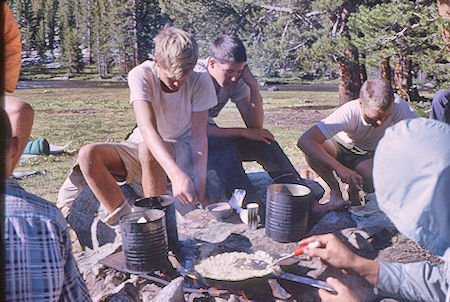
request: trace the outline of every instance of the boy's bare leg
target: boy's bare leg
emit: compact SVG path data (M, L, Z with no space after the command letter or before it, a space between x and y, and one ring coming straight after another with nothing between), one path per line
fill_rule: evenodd
M168 180L165 172L153 156L144 141L139 146L139 158L141 166L142 174L142 180L141 180L144 196L145 197L150 197L155 196L162 195L166 194ZM174 150L171 144L166 143L166 147L171 155L174 156Z
M82 172L87 183L96 197L108 211L110 213L123 204L124 200L124 197L113 176L114 175L124 177L126 176L126 170L120 157L115 148L108 144L90 144L81 148L78 155L78 161Z
M332 170L321 163L310 158L311 157L306 156L306 159L311 168L325 181L330 188L330 201L324 204L320 204L318 200L313 201L311 206L312 218L313 221L318 221L322 216L328 212L335 210L341 210L349 205L349 201L343 200L342 193L339 183ZM328 153L334 157L336 157L336 150L334 146L331 142L327 140L322 145L326 151Z
M34 116L34 111L30 105L24 101L18 98L11 96L5 96L5 110L9 118L11 124L12 132L12 137L18 137L19 151L12 161L12 166L15 167L16 166L25 147L27 145L32 128Z
M370 193L373 192L372 172L373 168L373 159L370 159L363 161L360 163L355 167L355 171L363 177L364 187L362 188L366 193ZM349 198L350 202L351 200L352 205L360 205L359 190L360 189L353 185L350 185L348 190Z

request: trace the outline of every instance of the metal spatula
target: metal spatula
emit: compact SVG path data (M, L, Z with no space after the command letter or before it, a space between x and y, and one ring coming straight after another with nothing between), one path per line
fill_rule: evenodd
M320 242L316 241L301 246L295 250L290 254L279 259L272 263L272 265L275 265L286 259L303 254L306 247L320 247Z

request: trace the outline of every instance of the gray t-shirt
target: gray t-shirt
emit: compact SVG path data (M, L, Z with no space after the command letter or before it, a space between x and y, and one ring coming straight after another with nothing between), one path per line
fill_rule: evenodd
M219 87L217 94L217 105L210 109L209 108L208 121L210 124L214 124L213 119L218 116L220 112L229 100L235 103L237 103L244 100L250 96L250 89L245 82L240 78L236 83L231 86L227 88L223 87ZM195 72L199 72L208 73L207 68L209 59L205 59L203 60L198 60L196 67L194 69Z

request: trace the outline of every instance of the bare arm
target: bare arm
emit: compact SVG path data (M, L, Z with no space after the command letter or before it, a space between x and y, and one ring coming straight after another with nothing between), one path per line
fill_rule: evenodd
M354 184L357 186L362 187L363 183L362 177L355 171L348 168L343 165L334 157L328 153L325 149L323 144L326 140L326 138L322 133L317 126L313 126L313 127L306 131L299 139L297 145L305 154L305 155L313 160L321 163L326 166L335 171L340 178L346 183L350 184Z
M163 169L172 183L172 187L173 195L185 203L191 203L196 201L196 198L192 182L188 176L179 168L174 159L165 147L165 144L156 129L156 118L150 102L144 101L134 101L133 104L134 111L139 129L144 140L150 151Z
M333 266L337 268L343 269L348 272L359 276L367 280L371 284L376 286L378 279L379 264L376 261L364 258L357 255L352 252L333 234L327 234L323 235L317 235L306 238L299 242L300 247L311 242L318 241L321 243L321 247L308 247L303 251L311 257L318 257Z
M213 125L207 124L207 134L210 135L220 137L230 137L228 138L237 137L241 137L257 141L261 141L269 145L274 139L273 134L269 131L265 129L257 128L223 128Z
M237 107L246 126L246 128L241 127L239 128L223 128L213 125L208 125L207 131L209 136L210 135L221 137L243 137L252 140L261 141L269 145L271 141L275 139L272 133L266 129L263 129L263 116L262 99L260 94L259 85L256 79L251 72L248 66L246 65L242 73L241 77L250 88L250 96L236 103Z
M201 204L205 206L208 203L206 199L206 170L207 162L208 146L206 132L206 127L208 115L208 110L192 113L191 143L191 150L193 166L194 181L197 195Z
M237 103L237 106L245 123L248 128L263 128L263 113L262 100L260 92L259 85L256 79L249 69L248 65L246 65L242 73L241 78L247 84L250 89L250 95L248 99L242 101Z

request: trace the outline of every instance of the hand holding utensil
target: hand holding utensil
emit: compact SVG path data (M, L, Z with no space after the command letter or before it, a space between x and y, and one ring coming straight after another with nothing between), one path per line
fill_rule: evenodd
M275 265L286 259L303 254L306 247L310 247L311 248L316 247L320 247L321 245L322 244L318 241L314 241L314 242L309 243L301 246L295 250L290 254L279 259L272 263L272 265Z

